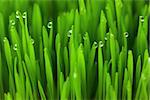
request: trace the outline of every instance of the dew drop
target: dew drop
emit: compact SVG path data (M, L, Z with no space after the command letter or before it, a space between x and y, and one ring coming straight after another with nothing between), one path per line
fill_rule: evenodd
M4 37L3 41L4 43L7 39L8 38Z
M70 37L71 37L72 31L73 30L69 30L67 36Z
M10 20L10 25L14 26L15 25L15 21L14 20Z
M103 38L107 41L108 40L107 37Z
M30 36L29 36L31 43L34 44L34 39Z
M17 44L15 44L13 48L16 52L17 50Z
M109 36L109 33L106 33L106 35L104 39L106 40L104 41L107 41Z
M54 24L50 21L51 22L48 22L47 26L50 30L52 28L52 24Z
M21 14L17 9L16 14L16 18L19 19Z
M96 48L98 47L98 43L96 42L94 42L95 49Z
M124 34L126 38L130 35L128 34L130 33L126 32Z
M31 43L34 44L34 39L31 38Z
M140 20L143 24L144 22L144 16L140 16Z
M100 47L103 47L104 45L102 41L100 41L99 44Z
M22 16L24 19L27 18L27 12L24 12Z

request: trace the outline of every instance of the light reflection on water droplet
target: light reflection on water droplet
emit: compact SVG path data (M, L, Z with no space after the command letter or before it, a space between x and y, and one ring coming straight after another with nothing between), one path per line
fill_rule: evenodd
M17 44L15 44L13 48L16 52L17 49Z
M34 43L34 39L31 38L31 41L33 45Z
M16 18L19 19L21 14L17 9L16 14Z
M69 30L67 36L70 37L71 37L72 31L73 30Z
M105 41L107 41L109 36L109 33L106 33L105 38L104 36Z
M96 42L94 42L95 49L96 48L98 47L98 43Z
M14 26L15 25L15 21L14 20L10 20L10 25Z
M51 22L48 22L47 26L50 30L52 28L52 24L54 24L50 21Z
M29 36L31 43L34 44L34 39L30 36Z
M140 20L143 24L144 22L144 16L140 16Z
M8 38L4 37L3 41L4 43L7 39Z
M103 47L104 45L102 41L100 41L99 44L100 47Z
M126 32L124 34L126 38L130 35L128 34L130 33Z
M27 12L24 12L22 16L24 19L27 18Z

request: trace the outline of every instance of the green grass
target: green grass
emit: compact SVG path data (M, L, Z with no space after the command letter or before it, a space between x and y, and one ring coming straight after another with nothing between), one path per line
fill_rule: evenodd
M0 99L9 100L34 100L38 99L47 100L45 99L52 100L58 99L63 100L85 100L89 99L100 100L132 100L150 100L150 55L148 50L150 47L148 39L149 33L149 28L148 24L150 15L150 6L148 0L62 0L42 0L44 1L36 0L31 1L29 0L0 0Z

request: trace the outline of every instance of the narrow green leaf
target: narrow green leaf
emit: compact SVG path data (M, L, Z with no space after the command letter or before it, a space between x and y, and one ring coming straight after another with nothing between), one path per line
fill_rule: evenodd
M13 66L12 60L12 56L10 48L10 45L8 39L5 37L3 41L4 41L4 49L6 58L9 71L9 73L13 74L13 70L12 66Z
M65 70L65 76L67 77L69 74L69 60L68 51L67 47L64 47L64 56L63 54L64 58Z
M129 79L128 71L125 67L124 77L122 90L122 100L125 100L127 95L126 91L128 79Z
M136 67L136 71L135 78L136 76L135 83L135 89L137 89L139 82L141 74L141 56L139 56L137 62Z
M109 74L110 73L107 73L106 80L106 100L110 100L111 98L110 90L111 84L111 78Z
M111 77L112 75L112 83L114 87L115 78L116 66L116 47L115 38L113 34L111 34L110 37L110 50L111 54L112 66L112 70L111 75L112 73Z
M0 52L0 98L4 97L3 96L3 89L4 91L3 86L3 72L2 61L1 50Z
M60 60L60 34L57 34L56 37L55 41L55 45L57 57L57 95L59 96L60 89L59 91L60 87L58 86L60 86L60 82L59 82L61 69L60 65L61 67L60 63L61 65Z
M64 76L62 72L60 72L60 80L59 78L60 86L60 95L61 95L63 87L64 81Z
M115 75L115 85L114 89L116 98L117 100L118 95L118 91L119 83L119 79L118 72L116 72Z
M128 69L128 73L130 82L131 82L131 87L133 83L133 58L132 51L128 51L128 66L127 64Z
M31 19L32 23L31 25L32 27L32 32L31 36L32 36L36 45L33 47L35 47L35 51L36 57L40 58L38 57L40 57L39 54L39 45L37 44L40 44L40 38L42 31L42 17L39 5L36 3L34 3L33 8L32 17L32 21Z
M81 82L81 88L83 99L86 99L87 94L86 91L87 93L86 87L87 89L87 85L85 84L87 84L86 79L86 72L85 61L83 51L83 46L81 43L78 49L78 67L80 72Z
M104 66L103 79L103 99L106 99L106 83L107 73L108 63L109 62L105 61Z
M147 93L147 87L145 82L143 81L142 80L141 92L139 98L139 99L143 100L141 99L146 100L148 100L148 93L147 95L148 91Z
M43 40L44 48L48 48L49 50L48 46L49 48L48 43L48 33L44 25L42 28Z
M112 85L110 87L110 99L114 100L118 100L117 99L116 93Z
M66 80L64 83L61 96L61 100L67 100L69 98L70 88L70 81L68 76Z
M25 75L26 79L25 85L26 89L25 95L26 93L25 97L26 95L26 99L34 100L33 99L33 97L31 85L29 78L29 76L27 72L26 66L24 62L22 62Z
M126 64L125 66L126 62L126 52L125 48L122 48L122 51L120 52L118 64L118 71L119 85L119 90L118 91L119 99L121 99L122 90L123 76L123 72L125 68Z
M127 98L128 100L132 100L132 84L130 80L128 80L127 85Z
M18 94L18 95L22 95L23 98L23 94L20 94L23 92L19 90L21 90L21 86L20 88L21 84L19 84L20 78L19 80L19 75L17 71L17 58L15 56L14 63L14 72L15 82L16 90Z
M51 63L49 59L48 52L47 48L44 49L45 62L45 66L46 70L45 68L46 72L47 85L48 95L49 97L47 98L52 99L54 98L54 85L53 81L54 83L53 76Z
M39 80L38 82L38 87L40 94L42 100L46 100L46 95L45 97L44 91L40 82Z
M85 8L84 0L80 0L79 2L79 6L80 12L81 13L85 12L86 9Z
M7 63L9 72L9 90L12 95L14 95L15 91L15 88L13 76L13 69L12 56L9 43L7 38L4 38L3 42L4 40L4 49Z
M113 34L116 36L117 31L116 26L114 19L114 13L115 15L114 10L115 9L111 6L115 6L113 5L113 1L108 1L106 2L110 2L106 4L106 8L104 9L106 9L106 13L108 24L111 29Z
M4 95L5 100L13 100L13 99L12 95L8 92L9 93L5 94Z
M107 27L106 24L107 22L104 11L102 9L100 17L100 21L97 32L97 39L98 41L102 40L104 44L104 41Z
M97 98L102 99L103 87L103 74L104 76L103 71L104 73L103 68L103 60L102 47L101 49L100 44L99 42L98 53L98 95L99 97Z
M81 91L81 79L80 75L79 70L78 68L74 68L73 77L73 85L75 94L75 98L76 96L77 100L80 100L82 98ZM76 67L77 67L77 66L76 65Z
M2 13L0 13L0 23L1 21L0 26L0 37L1 43L5 35L5 27L4 18Z
M88 62L88 58L90 50L90 41L88 33L86 32L83 38L84 38L84 51L85 61Z
M116 15L117 19L117 25L119 34L121 34L121 16L122 18L121 14L122 16L122 11L123 5L121 0L115 0L115 5L116 13L117 17ZM120 36L119 38L121 38Z
M78 47L80 42L81 42L81 38L80 27L80 16L78 10L76 10L75 15L75 20L74 24L75 24L73 28L74 28L73 33L74 40L75 46L76 49Z

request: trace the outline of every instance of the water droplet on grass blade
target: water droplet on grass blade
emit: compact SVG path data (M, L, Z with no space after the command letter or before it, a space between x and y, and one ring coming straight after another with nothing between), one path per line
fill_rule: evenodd
M34 44L34 39L31 38L31 43Z
M98 43L96 42L94 42L95 49L96 48L98 47Z
M108 40L107 37L103 38L107 41Z
M15 25L15 21L14 20L10 20L10 25L14 26Z
M67 36L70 37L71 37L72 31L73 30L69 30Z
M31 43L34 44L34 39L30 36L29 36Z
M16 52L17 49L17 44L15 44L13 48Z
M105 41L107 41L109 36L109 33L106 33L106 36L104 37Z
M21 15L21 14L17 9L16 14L16 18L19 19Z
M140 20L143 24L144 22L144 16L140 16Z
M99 44L100 47L103 47L104 45L102 41L100 41Z
M48 22L47 26L50 30L52 27L52 22L50 22L52 21Z
M7 39L8 38L4 37L3 41L4 43Z
M128 34L130 33L126 32L124 34L126 38L130 35Z
M24 12L22 16L24 19L27 18L27 12Z

